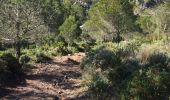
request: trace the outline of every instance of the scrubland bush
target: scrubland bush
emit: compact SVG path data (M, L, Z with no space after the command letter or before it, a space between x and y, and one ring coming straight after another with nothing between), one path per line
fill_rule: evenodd
M21 82L23 78L24 75L22 67L18 60L11 54L9 53L5 53L1 55L0 60L0 85L3 84L4 84L9 81L14 81L19 80L16 82Z
M166 48L166 52L160 51L162 47L163 46L158 47L155 51L156 46L151 45L147 44L143 45L139 44L135 44L135 41L125 43L125 42L118 43L120 44L109 43L95 46L90 52L88 52L86 57L81 65L84 71L83 76L84 82L88 85L90 90L93 91L94 94L99 93L96 95L101 95L107 93L107 97L110 95L118 98L124 100L136 100L134 99L143 100L165 100L169 97L170 91L168 87L170 87L170 60ZM159 44L155 44L153 45L157 45ZM105 91L110 91L108 92Z
M69 54L73 54L79 51L78 50L76 47L67 47L68 51Z
M113 92L108 90L110 87L109 81L107 77L107 72L109 71L101 71L101 69L99 68L95 68L91 66L92 67L85 68L82 76L84 85L87 85L89 87L90 91L92 91L94 93L93 98L95 97L96 99L99 98L105 98L105 95L102 94L108 94L106 93L110 92L109 94L113 93Z
M91 49L92 49L93 46L97 44L93 41L79 41L81 42L76 42L78 51L83 52L87 52Z
M48 61L52 60L52 59L43 53L39 52L41 53L37 53L36 56L36 62L39 63L46 63Z
M66 43L62 41L57 42L59 41L55 42L52 44L52 46L53 48L49 50L50 54L53 56L64 55L68 54L68 50L66 46Z
M97 94L99 93L106 92L108 88L108 84L107 80L106 80L100 76L98 75L97 75L93 78L93 82L89 84L89 88Z
M140 63L145 63L154 52L164 53L162 54L167 53L165 54L170 55L170 42L165 42L161 40L159 41L151 43L153 44L144 43L140 46L138 52L136 53L136 57L142 62Z
M52 43L50 47L48 44L37 46L36 48L32 49L24 49L22 53L24 54L22 55L27 55L29 56L31 61L36 61L37 63L37 58L40 58L35 55L39 54L38 55L41 53L45 54L50 57L57 56L61 56L69 54L72 54L78 52L78 51L77 47L72 46L68 47L67 46L65 42L61 41L56 41Z
M155 65L164 67L167 66L170 61L170 60L166 54L157 52L154 52L148 59L149 65Z
M58 47L54 48L51 52L51 55L54 56L64 55L68 54L68 49L65 47Z
M161 54L157 53L158 54L153 54L152 57L151 55L149 60L148 58L148 64L144 65L143 67L136 71L134 73L132 77L128 82L126 91L125 96L126 94L126 100L136 99L143 100L168 100L170 96L170 88L169 90L170 84L170 73L169 64L166 62L170 60L169 59L165 54ZM161 60L158 60L159 59Z
M20 73L22 69L21 70L21 66L17 59L11 54L9 53L5 54L3 54L0 58L6 62L7 62L7 66L9 70L13 73Z
M90 83L90 89L96 93L101 93L107 90L108 92L108 87L111 89L109 94L115 92L119 92L121 87L124 86L127 80L137 68L138 67L139 67L138 61L134 59L128 59L128 56L135 56L133 55L132 55L136 49L136 47L130 45L132 44L128 43L122 44L124 43L119 44L109 43L105 43L107 44L98 45L92 49L88 54L87 52L87 56L82 64L82 68L83 68L85 73L83 75L87 76L85 77L87 78L84 80L88 79L89 83L88 82L88 86ZM86 77L92 77L93 78L89 81L90 80ZM85 70L87 69L91 69L91 70ZM91 71L92 69L94 71ZM103 77L104 75L104 79ZM88 73L88 76L87 74ZM98 74L99 73L101 74ZM99 90L100 89L102 90Z
M30 57L26 55L22 55L19 60L19 61L22 65L27 63L32 59Z

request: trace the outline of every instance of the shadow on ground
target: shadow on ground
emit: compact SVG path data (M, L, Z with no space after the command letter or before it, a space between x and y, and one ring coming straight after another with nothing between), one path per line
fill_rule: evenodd
M2 98L6 96L12 92L16 92L5 88L0 87L0 98Z
M6 86L4 87L6 88L0 88L0 100L1 98L10 99L17 99L15 100L26 98L30 100L40 99L42 100L43 99L60 100L61 98L60 94L64 93L63 92L59 93L61 92L55 94L48 92L48 90L51 91L56 92L58 88L63 91L71 90L69 91L76 90L74 91L77 92L76 89L80 88L82 86L80 85L76 85L75 81L72 81L73 78L75 80L80 78L81 76L81 72L79 68L79 65L80 63L71 59L69 59L63 62L57 61L51 61L44 63L35 64L35 67L31 67L28 69L25 70L30 72L23 78L22 82L18 80L17 81L21 82L14 84L13 82L9 83L13 85L12 87ZM83 96L81 97L76 97L73 99L69 99L72 100L88 100L86 99L81 99L85 97ZM47 90L43 90L44 88L45 87L40 84L41 83L46 86L47 86L48 89ZM27 83L27 79L28 80L34 83ZM68 100L66 99L61 99L64 100Z
M25 75L21 76L23 75L17 77L15 76L11 77L6 80L2 82L1 81L0 88L0 99L9 95L12 93L16 93L15 89L14 91L13 88L17 88L19 86L25 87L26 85Z
M39 100L46 99L59 100L59 97L55 95L51 95L46 93L37 93L33 91L26 92L20 93L16 91L14 91L7 89L0 88L0 99L5 100L23 100L21 99L26 98L28 100L36 100L34 99L38 100L41 99ZM12 93L16 93L12 95L9 94Z
M53 72L48 72L42 73L31 75L27 75L26 79L33 80L39 80L39 81L54 85L54 86L57 85L61 87L63 88L61 89L71 89L78 88L78 86L74 86L74 82L71 82L70 79L79 79L77 78L81 77L81 73L80 72L72 71L63 71L59 72L51 71Z

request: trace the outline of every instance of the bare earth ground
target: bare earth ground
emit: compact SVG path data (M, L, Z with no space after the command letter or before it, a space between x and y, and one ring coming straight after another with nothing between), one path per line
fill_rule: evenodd
M84 96L83 96L87 90L87 88L86 87L82 85L82 80L80 79L81 75L81 69L79 65L82 59L85 55L84 53L76 53L75 55L69 56L55 57L52 61L47 63L35 64L35 66L32 70L32 71L27 74L26 79L26 84L21 86L18 86L14 88L9 87L4 89L0 89L0 100L89 100Z

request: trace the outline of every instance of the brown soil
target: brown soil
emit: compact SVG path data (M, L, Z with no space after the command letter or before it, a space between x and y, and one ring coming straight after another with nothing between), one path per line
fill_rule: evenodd
M77 53L73 55L64 56L60 57L56 57L51 61L47 63L41 63L35 64L35 67L31 70L32 71L27 73L25 82L26 84L20 86L0 89L0 100L87 100L84 95L87 90L87 88L86 87L82 85L81 74L81 69L79 65L85 55L84 53Z

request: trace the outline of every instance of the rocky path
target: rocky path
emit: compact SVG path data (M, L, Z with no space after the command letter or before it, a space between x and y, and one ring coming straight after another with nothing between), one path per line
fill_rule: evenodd
M51 62L39 64L35 64L35 68L31 69L33 70L27 74L26 79L26 84L23 86L18 86L14 88L10 88L4 89L6 90L1 89L0 93L6 93L4 94L0 94L0 100L87 100L87 98L83 97L84 94L87 89L87 88L82 85L82 82L80 78L81 74L81 70L79 64L85 55L84 53L77 53L72 56L68 55L69 56L55 57Z

